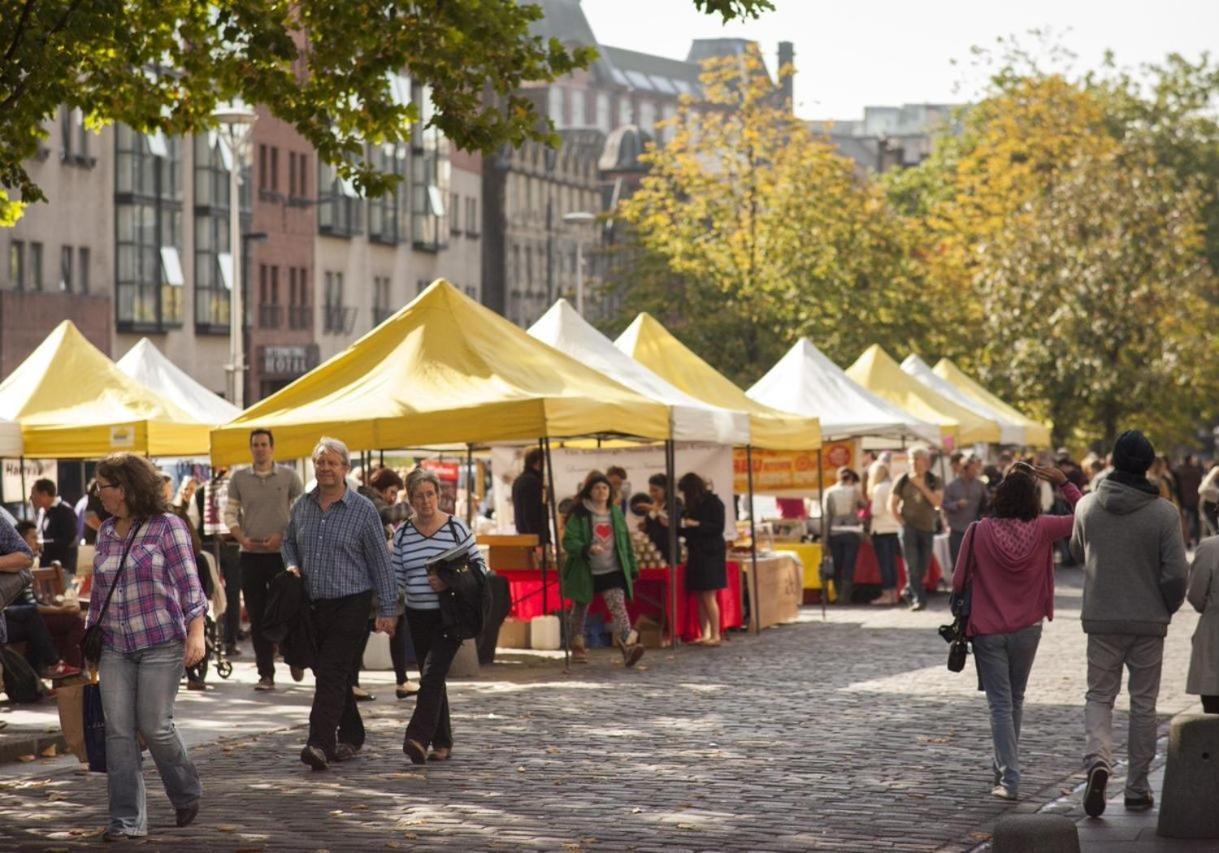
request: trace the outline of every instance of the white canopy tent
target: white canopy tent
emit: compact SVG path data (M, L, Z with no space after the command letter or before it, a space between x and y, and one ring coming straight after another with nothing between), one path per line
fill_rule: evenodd
M1015 422L996 409L963 393L958 387L936 374L926 362L915 354L910 354L901 364L902 371L914 378L933 391L983 418L993 421L1000 427L1000 444L1027 445L1025 424Z
M750 444L749 415L713 406L686 394L616 347L613 342L588 323L565 299L560 299L527 331L531 336L555 348L638 393L670 407L672 438L677 441L739 446Z
M238 408L203 386L169 359L147 338L141 338L117 363L118 368L126 374L142 383L158 395L174 404L201 423L219 425L227 423L237 417L242 411Z
M820 420L823 437L829 439L871 437L939 443L939 426L922 420L871 392L853 380L806 338L801 338L765 375L745 393L754 400L777 409L816 417Z
M23 452L23 441L20 423L0 417L0 458L19 458Z

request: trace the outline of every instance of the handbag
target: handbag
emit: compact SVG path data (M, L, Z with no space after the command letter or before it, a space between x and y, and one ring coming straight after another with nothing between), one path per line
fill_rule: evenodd
M88 683L83 682L72 684L63 684L56 688L55 695L61 729L68 751L76 757L79 762L84 763L88 760L85 741L84 722L84 690Z
M33 576L29 569L22 569L17 572L0 572L0 610L2 610L18 598L25 589L32 584Z
M141 521L132 532L126 541L115 577L104 603L95 620L86 630L82 638L80 645L83 657L90 664L96 667L100 660L104 639L101 628L101 624L114 594L119 585L128 555L143 522Z
M950 601L950 607L955 619L951 626L942 626L941 633L950 644L947 662L948 671L960 672L964 669L969 650L969 643L966 634L971 605L971 583L974 558L973 548L977 522L973 522L968 533L969 548L966 554L964 587L959 595L954 593Z
M106 752L106 725L99 685L95 682L84 684L81 694L82 698L83 736L84 744L89 770L93 772L107 773Z

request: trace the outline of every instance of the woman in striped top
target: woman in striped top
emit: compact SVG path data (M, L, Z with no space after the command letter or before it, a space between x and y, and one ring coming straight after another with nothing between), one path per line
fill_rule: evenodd
M403 750L413 763L449 760L452 748L452 734L445 679L461 641L445 634L437 593L445 590L444 582L426 571L426 562L458 546L466 549L471 565L486 573L486 566L469 529L460 521L439 509L440 481L433 472L417 468L406 479L407 496L415 514L412 520L404 522L395 534L392 561L399 587L405 589L406 617L421 674L415 710L405 732Z

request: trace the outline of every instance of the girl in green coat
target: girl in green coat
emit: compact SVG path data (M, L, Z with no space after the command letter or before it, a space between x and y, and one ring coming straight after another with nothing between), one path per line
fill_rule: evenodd
M562 545L566 556L561 575L562 594L573 601L569 631L573 662L588 662L583 633L586 615L595 594L601 595L612 617L615 641L623 653L625 666L633 666L642 656L645 650L638 642L638 635L632 628L625 604L638 570L627 524L621 509L612 503L612 486L605 474L594 470L586 478L577 499L577 503L565 525Z

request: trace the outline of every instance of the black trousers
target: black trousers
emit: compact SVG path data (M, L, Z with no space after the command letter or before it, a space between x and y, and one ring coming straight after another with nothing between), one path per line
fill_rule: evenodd
M235 543L221 542L219 553L220 567L225 586L226 608L223 620L223 630L222 641L227 646L235 645L238 641L241 624L241 607L242 577L239 547Z
M451 748L453 743L452 731L445 679L461 642L444 634L440 611L414 609L407 607L406 616L421 673L420 690L416 697L416 706L405 733L405 739L414 740L425 747Z
M390 640L390 646L391 658L397 683L404 684L408 679L408 661L415 658L415 656L405 612L397 618L395 634Z
M27 642L25 657L33 670L38 673L60 662L60 656L49 630L36 605L16 604L4 609L9 643Z
M354 651L366 639L368 618L373 592L368 591L336 599L324 599L312 603L318 650L314 671L316 684L310 719L308 743L323 750L332 759L337 740L359 748L365 741L365 731L357 704L352 693Z
M1219 695L1203 695L1201 698L1204 713L1219 714Z
M251 636L256 658L257 670L260 678L274 678L274 644L263 636L262 625L272 580L285 569L280 553L258 553L242 552L240 556L241 586L251 627Z

